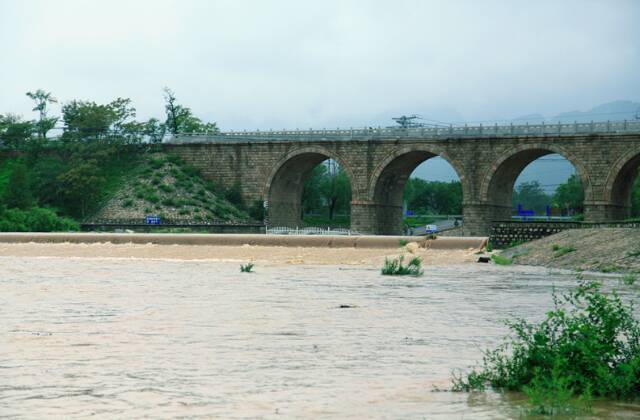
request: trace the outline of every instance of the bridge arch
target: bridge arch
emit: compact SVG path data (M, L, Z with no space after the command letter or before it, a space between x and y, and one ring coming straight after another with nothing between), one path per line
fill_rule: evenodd
M522 171L531 163L541 157L551 154L557 154L568 160L574 167L581 181L584 192L584 202L593 201L593 191L588 172L580 159L562 147L552 144L542 142L530 144L523 144L511 148L502 154L494 162L486 173L480 185L479 196L480 201L490 207L490 219L507 219L511 217L512 206L511 201L515 182Z
M304 184L313 169L319 164L328 159L333 159L346 173L352 185L355 178L350 168L341 156L320 146L310 146L297 148L289 152L276 163L268 176L263 192L263 199L268 202L269 225L274 226L283 226L294 227L301 225L301 201Z
M632 188L639 172L640 166L640 148L635 147L618 158L609 171L605 184L603 194L604 202L607 203L604 218L608 220L617 220L631 217L631 207Z
M374 207L374 231L378 234L403 234L403 196L406 183L413 171L422 163L434 157L440 156L451 165L458 176L462 185L463 195L463 200L470 195L463 167L459 162L451 157L446 151L431 145L412 145L398 148L379 163L373 171L367 189L367 198Z

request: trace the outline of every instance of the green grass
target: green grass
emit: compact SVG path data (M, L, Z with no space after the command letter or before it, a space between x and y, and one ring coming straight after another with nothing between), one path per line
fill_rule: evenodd
M633 285L636 283L637 279L637 275L633 274L627 274L623 276L621 280L626 285Z
M403 264L404 256L400 256L399 258L391 259L386 258L383 266L381 270L381 275L399 275L420 276L423 274L422 265L422 260L418 257L414 257L405 265Z
M510 333L496 349L485 351L481 365L464 374L457 372L453 374L453 391L481 391L489 387L499 391L521 391L527 395L533 412L539 414L577 414L581 411L588 411L591 398L605 398L619 400L637 400L640 396L640 321L635 317L633 304L624 302L615 292L605 293L598 282L579 281L577 287L561 295L554 294L554 305L541 322L533 323L517 318L507 322Z
M244 273L248 273L252 272L254 265L253 263L248 263L240 266L240 271Z
M127 199L125 199L122 203L122 207L124 208L128 208L133 206L134 202L134 200L129 198Z
M510 259L500 255L494 254L490 256L492 260L495 264L504 266L511 265L513 261Z
M551 247L554 252L554 258L558 258L563 256L569 253L577 251L576 250L576 248L572 246L564 247L555 244Z

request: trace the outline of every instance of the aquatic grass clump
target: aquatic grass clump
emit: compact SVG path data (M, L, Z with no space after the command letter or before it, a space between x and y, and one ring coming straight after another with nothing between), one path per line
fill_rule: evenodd
M555 414L576 408L575 404L584 406L593 397L617 399L640 399L640 322L634 316L634 307L632 303L624 303L616 293L607 294L601 291L599 282L580 281L578 287L560 296L554 295L554 307L541 323L532 323L519 319L507 323L512 333L497 349L485 352L482 365L466 374L453 374L453 391L484 390L487 386L497 390L521 391L528 395L535 412L541 414Z
M248 263L240 266L240 271L244 273L248 273L252 272L254 265L253 263Z
M506 266L507 265L511 265L513 261L510 259L500 255L494 254L490 256L492 260L495 264L500 265Z
M392 259L385 258L385 262L381 270L382 275L401 275L420 276L423 274L422 265L422 260L418 257L414 257L409 261L407 265L403 265L404 256L400 256L400 257Z

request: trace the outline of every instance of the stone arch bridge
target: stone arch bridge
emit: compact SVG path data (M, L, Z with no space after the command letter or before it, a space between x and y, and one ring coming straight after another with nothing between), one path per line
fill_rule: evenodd
M163 146L201 170L205 176L224 187L238 186L246 203L268 202L269 221L272 226L297 226L300 222L302 189L307 176L316 165L329 158L334 159L348 174L352 188L351 219L352 229L365 233L384 234L400 234L402 230L402 202L404 186L411 173L422 162L438 155L450 163L460 177L463 193L464 234L469 235L487 235L492 221L508 219L511 214L511 195L516 178L527 165L541 156L556 153L568 159L574 166L582 182L585 194L584 207L586 221L604 221L624 219L630 215L631 188L640 165L640 121L620 122L430 128L235 132L212 135L178 135Z

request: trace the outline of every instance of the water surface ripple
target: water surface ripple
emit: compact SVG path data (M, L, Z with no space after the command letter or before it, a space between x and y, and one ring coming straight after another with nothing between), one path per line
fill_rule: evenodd
M536 268L500 267L477 264L428 268L423 278L389 278L370 268L328 266L258 266L253 274L240 274L237 264L196 261L6 257L0 259L0 415L11 418L74 417L213 417L236 418L258 417L463 418L516 418L523 409L517 398L491 393L475 394L432 392L435 387L448 387L452 369L468 367L481 358L481 349L494 346L506 331L502 321L515 315L538 320L550 306L552 287L563 290L575 284L573 275ZM607 404L598 414L613 417L639 415L637 405Z

